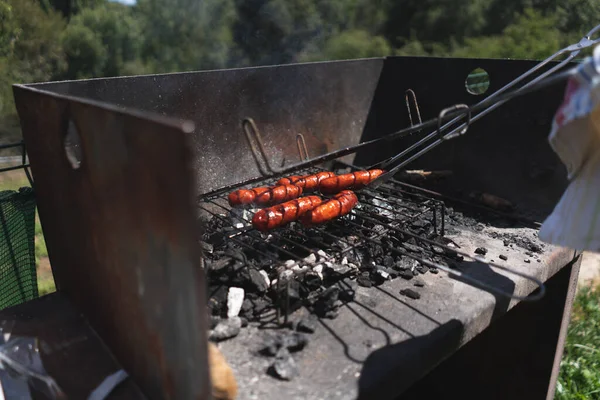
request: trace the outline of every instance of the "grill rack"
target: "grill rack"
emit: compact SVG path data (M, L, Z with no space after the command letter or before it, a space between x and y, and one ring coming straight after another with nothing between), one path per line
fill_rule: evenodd
M427 196L426 190L392 179L375 188L368 187L356 192L360 204L354 208L351 213L321 226L306 228L295 222L264 234L253 228L251 222L252 210L231 209L223 193L203 196L197 206L205 218L217 218L224 226L210 233L257 253L271 262L274 269L284 266L285 260L258 249L266 246L278 254L284 254L287 259L294 260L294 264L280 269L276 276L278 291L285 284L289 285L290 279L281 275L299 266L299 277L324 261L318 259L308 263L305 253L316 253L316 249L297 239L303 238L310 242L312 237L309 230L334 240L332 245L346 244L342 249L326 248L327 253L339 260L343 255L369 243L387 249L394 255L408 258L435 270L441 270L474 286L508 298L524 301L533 301L541 299L545 292L544 284L539 279L511 268L483 260L460 250L460 246L445 237L445 204L440 200ZM464 259L469 259L529 280L540 289L527 297L516 295L490 285L452 267ZM419 234L407 226L416 219L428 215L432 226L429 235ZM276 307L278 323L287 324L289 313L289 291L285 290L285 302L282 306L284 320L281 322L280 307ZM424 255L420 256L401 246L403 242L411 239L417 241ZM322 171L324 168L310 167L293 172L297 175L306 175ZM264 178L259 184L263 186L272 186L276 180L272 178ZM307 151L302 145L302 139L298 137L299 151ZM402 208L398 210L389 208L390 203ZM302 249L305 255L300 255L292 249ZM376 225L385 226L383 230L376 230ZM353 170L362 169L344 163ZM392 242L400 242L400 246L388 245ZM351 241L348 237L358 237L358 241ZM245 266L249 267L247 260L243 260ZM431 260L441 259L443 263Z

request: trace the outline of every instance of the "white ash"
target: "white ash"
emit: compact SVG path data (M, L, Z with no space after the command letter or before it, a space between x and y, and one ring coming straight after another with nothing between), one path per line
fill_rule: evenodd
M316 253L320 256L320 261L325 261L330 259L330 257L326 252L321 249Z
M377 272L382 278L386 280L390 279L390 274L388 272L378 269Z
M243 223L238 223L234 224L234 227L237 229L241 229L245 226L244 225Z
M372 202L374 206L378 207L378 214L380 214L387 217L394 217L394 211L393 213L394 207L390 203L374 198Z
M259 272L263 277L264 278L268 288L269 286L270 288L271 283L268 275L266 271L262 270L259 271Z
M295 275L300 275L310 270L310 267L305 265L306 266L302 266L296 265L290 269L293 271Z
M346 265L348 264L348 260L347 257L343 257L343 259L341 261L341 265Z
M323 280L323 270L324 266L321 264L317 264L313 269L314 272L317 273L321 280Z
M316 254L312 253L310 255L304 258L304 262L308 264L314 264L317 260Z
M292 268L297 265L297 262L294 260L289 259L291 260L287 260L284 262L284 266L289 269L290 268Z
M245 293L243 288L234 287L230 287L228 292L227 305L228 309L227 314L228 318L237 317L240 311L245 297Z

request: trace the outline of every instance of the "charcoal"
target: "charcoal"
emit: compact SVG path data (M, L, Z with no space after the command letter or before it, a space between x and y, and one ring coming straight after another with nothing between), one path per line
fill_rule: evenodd
M388 255L383 258L383 265L388 268L392 267L394 264L394 260L392 256Z
M429 267L425 265L421 264L417 266L416 269L420 274L424 274L428 272L429 271Z
M217 316L212 315L209 317L209 321L210 329L214 329L219 322L220 322L221 318Z
M210 331L209 335L209 339L215 341L221 341L229 339L234 337L238 335L241 329L242 325L241 317L236 317L224 319L219 322L214 329Z
M301 319L298 323L296 327L297 331L307 333L314 333L316 329L316 321L312 318L308 317L306 317Z
M348 278L345 278L337 284L340 289L339 298L344 301L352 301L354 298L359 285L356 281Z
M503 243L505 247L508 247L510 243L508 240L504 240Z
M540 246L534 243L531 243L529 246L529 250L535 253L540 253L542 249L541 248Z
M261 272L254 268L250 268L248 272L249 276L247 287L249 290L254 291L261 293L266 292L269 286L267 281L264 276Z
M317 315L322 316L326 316L327 313L337 307L336 303L339 298L340 289L336 286L331 286L322 293L318 299L315 304L315 311Z
M433 274L438 274L439 272L440 271L436 268L431 268L430 267L429 272Z
M254 306L253 301L248 298L245 298L242 304L241 308L240 315L245 317L250 315L254 312L253 308Z
M411 244L407 242L403 242L402 245L404 248L412 252L418 253L422 252L422 248L421 248L418 246Z
M291 331L285 331L272 335L266 335L263 339L263 343L260 352L265 355L270 356L276 355L276 354L282 347L289 351L294 352L302 350L308 343L308 337L302 333Z
M309 271L304 275L304 279L303 279L305 287L309 290L311 291L315 290L320 287L322 283L322 279L320 275L316 272L312 271Z
M288 311L292 312L300 308L301 304L301 290L299 282L295 280L291 280L286 284L281 286L277 291L278 304L282 309L286 307L287 302Z
M405 279L409 280L415 277L412 271L408 270L402 270L404 271L400 271L399 276Z
M357 281L358 285L364 287L368 287L366 288L372 287L373 284L368 274L366 275L365 275L362 274L357 277Z
M526 263L530 263L531 262L530 259L525 259L524 262Z
M332 310L328 310L324 315L324 317L330 319L334 319L338 317L339 315L339 311L336 309Z
M281 348L277 353L274 361L270 369L271 374L275 376L280 379L289 381L293 379L299 375L299 371L295 361L289 352L286 348Z
M240 316L241 323L241 327L243 328L248 326L249 322L247 318L241 317Z
M255 316L259 315L265 310L269 307L269 302L262 298L260 298L253 301L253 311Z
M533 254L530 252L525 252L525 254L529 257L533 257Z
M507 256L502 254L498 256L500 257L499 258L505 261L507 260Z
M353 264L334 264L330 262L326 262L325 264L325 268L324 269L328 276L342 276L346 275L351 272L353 268Z
M287 349L291 352L301 351L308 343L308 337L302 333L296 332L289 332L281 335L280 338L281 342L280 346Z
M228 288L222 285L215 287L209 287L208 292L210 296L207 304L213 315L225 315L226 311L227 298Z
M487 249L483 247L478 247L475 251L476 254L482 255L486 255L487 253Z
M402 289L400 292L400 294L402 294L412 299L420 299L420 297L421 297L419 293L411 289L407 288L408 289Z

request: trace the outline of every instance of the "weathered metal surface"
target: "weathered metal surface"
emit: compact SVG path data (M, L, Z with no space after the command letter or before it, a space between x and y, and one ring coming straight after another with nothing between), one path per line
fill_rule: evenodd
M69 399L84 399L109 375L121 369L119 365L97 335L91 328L78 310L61 294L54 293L47 296L7 309L0 311L0 320L14 322L12 335L34 337L39 339L39 346L43 365L48 375L54 379ZM126 399L141 399L145 398L133 380L128 379L110 394L109 400ZM38 392L36 398L41 398Z
M35 180L39 212L57 287L81 310L124 367L148 397L159 399L206 399L209 392L205 335L205 282L200 266L200 252L195 237L191 159L185 124L136 114L100 104L61 97L21 86L15 86L15 98ZM73 169L73 160L67 158L64 145L67 133L74 125L81 146L73 153L81 156L79 168Z
M310 155L315 156L357 143L361 136L383 65L383 58L351 61L287 65L174 74L52 83L34 86L40 89L82 97L193 121L196 129L191 135L195 152L194 167L198 172L196 185L199 192L203 193L252 178L261 176L241 127L242 118L253 118L263 137L270 162L275 168L296 163L300 160L296 145L296 134L303 133ZM403 91L393 100L400 111L405 112Z

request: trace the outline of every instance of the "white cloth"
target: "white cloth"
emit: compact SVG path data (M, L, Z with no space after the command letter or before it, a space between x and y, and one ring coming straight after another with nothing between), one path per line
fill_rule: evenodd
M600 251L600 45L594 49L593 56L588 58L579 66L576 74L569 80L563 102L555 115L549 139L550 145L567 168L569 185L551 214L544 222L539 233L539 238L545 242L577 250Z

